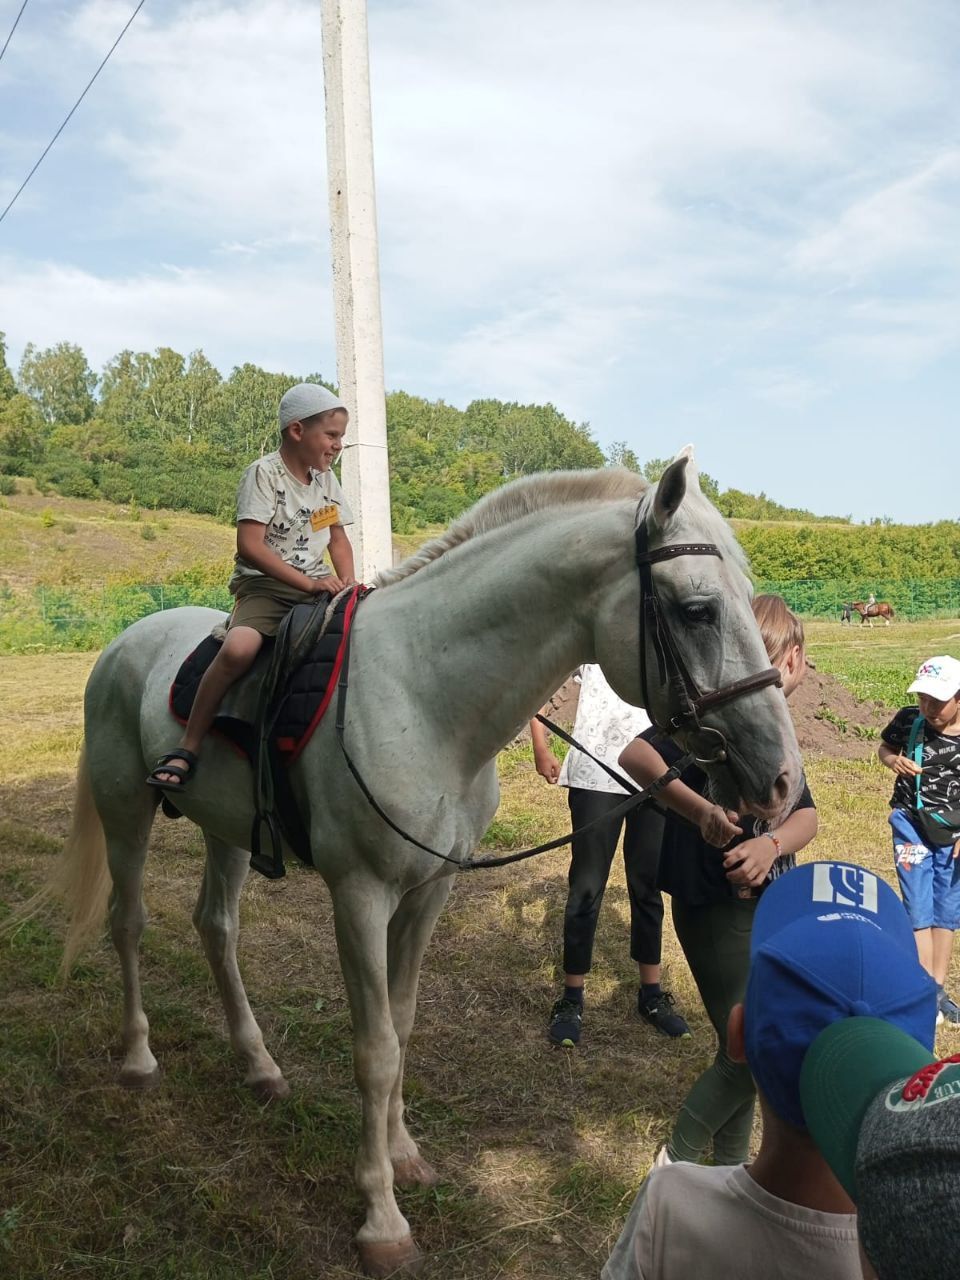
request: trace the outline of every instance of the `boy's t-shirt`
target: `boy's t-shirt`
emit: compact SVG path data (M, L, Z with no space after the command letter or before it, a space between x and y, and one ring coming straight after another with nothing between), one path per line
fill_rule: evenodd
M616 1246L601 1273L601 1280L693 1280L697 1277L738 1280L861 1280L855 1214L831 1214L783 1201L758 1185L743 1165L709 1167L680 1162L651 1172L639 1191Z
M738 887L729 882L723 863L726 852L749 839L755 838L769 830L769 822L749 814L740 817L743 834L735 838L725 851L707 844L696 827L668 809L666 813L656 887L689 906L706 906L738 895ZM670 767L684 754L675 742L652 728L639 735L654 747ZM696 764L691 764L682 772L680 780L700 795L706 794L708 777ZM774 859L766 884L796 866L796 855L784 854ZM792 812L816 806L804 777L803 790Z
M305 484L291 474L277 451L254 462L244 472L239 485L237 504L237 521L251 520L266 526L264 543L286 562L311 577L323 577L331 572L324 561L332 526L352 524L353 516L337 479L332 471L311 471L310 483ZM245 578L266 576L237 554L229 588L233 593Z
M960 736L950 736L936 732L928 723L924 721L923 737L922 773L920 778L921 792L924 807L936 812L960 808ZM881 737L884 743L896 751L904 751L907 747L913 725L919 714L917 706L908 706L901 709L882 732ZM912 812L916 812L916 779L897 775L889 806Z

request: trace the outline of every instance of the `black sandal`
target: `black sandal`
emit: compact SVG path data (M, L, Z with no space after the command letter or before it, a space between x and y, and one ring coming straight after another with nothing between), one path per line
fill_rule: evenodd
M181 748L161 756L146 780L147 785L176 792L184 789L193 775L199 763L198 758L193 752ZM161 781L156 775L162 772L170 774L179 779L179 782ZM172 765L168 762L176 759L185 760L186 768L179 765Z

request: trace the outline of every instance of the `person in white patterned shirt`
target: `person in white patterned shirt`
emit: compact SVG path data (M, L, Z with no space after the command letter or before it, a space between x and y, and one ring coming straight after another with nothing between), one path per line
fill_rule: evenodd
M536 719L530 725L537 771L549 782L567 787L573 832L563 935L564 991L552 1008L547 1034L553 1043L568 1046L577 1044L581 1034L585 978L591 967L593 946L599 913L621 831L631 919L631 956L639 968L638 1014L650 1025L670 1037L690 1036L688 1025L674 1009L672 996L660 988L663 903L656 881L663 824L662 814L647 804L622 817L582 830L621 804L627 791L585 755L572 747L561 765L550 748L545 727ZM622 701L607 683L599 666L589 663L579 670L580 691L573 736L599 759L623 776L616 762L620 753L650 722L645 712Z

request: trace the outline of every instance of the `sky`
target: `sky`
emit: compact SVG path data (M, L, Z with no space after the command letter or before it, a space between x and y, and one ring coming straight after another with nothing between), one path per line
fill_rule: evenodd
M822 513L913 522L960 518L960 94L960 6L947 0L543 0L369 0L369 31L387 388L464 406L475 398L544 403L589 426L603 448L623 440L643 459L668 456L692 441L699 465L720 483ZM335 376L319 0L148 0L88 96L0 228L0 323L14 370L25 344L78 343L96 370L121 350L202 349L224 374L247 360L272 370ZM30 0L0 66L0 208L10 199L134 9L136 0ZM0 0L1 43L23 0Z

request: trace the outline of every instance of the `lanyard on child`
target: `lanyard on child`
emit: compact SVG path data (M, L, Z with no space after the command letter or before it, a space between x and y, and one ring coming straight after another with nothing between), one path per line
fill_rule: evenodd
M923 737L924 717L919 713L912 724L905 754L914 761L918 768L922 770L923 750L924 744ZM918 811L924 808L921 792L921 774L919 771L915 776L916 807Z

